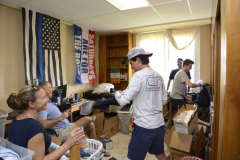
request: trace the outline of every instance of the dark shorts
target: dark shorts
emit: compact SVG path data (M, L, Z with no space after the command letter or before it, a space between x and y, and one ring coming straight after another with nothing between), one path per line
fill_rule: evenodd
M186 105L184 101L184 99L176 99L170 98L173 111L174 113L174 111L177 112L178 108L179 105L179 109L184 105L186 108Z
M128 151L128 158L132 160L144 160L148 151L150 154L159 155L163 154L164 152L164 141L165 129L164 125L158 128L154 129L146 129L139 126L135 124L134 123L132 127L133 129L132 136L129 144Z

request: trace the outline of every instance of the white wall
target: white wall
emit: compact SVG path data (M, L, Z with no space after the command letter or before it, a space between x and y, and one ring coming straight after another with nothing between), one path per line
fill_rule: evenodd
M211 50L211 26L209 25L205 25L200 27L200 79L204 80L206 83L210 84L210 72Z

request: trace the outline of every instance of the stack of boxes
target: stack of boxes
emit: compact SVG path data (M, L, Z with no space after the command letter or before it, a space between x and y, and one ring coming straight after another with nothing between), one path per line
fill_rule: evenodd
M192 118L189 122L187 126L186 125L174 122L174 125L171 130L166 137L164 141L166 141L165 142L169 148L170 152L170 160L180 160L182 157L187 156L194 156L198 157L203 158L204 156L205 147L207 140L205 137L206 127L199 125L198 124L198 115L196 111L194 115ZM186 111L190 110L194 110L196 109L194 105L191 105L187 104L185 109L184 105L177 113L173 119L174 119L183 112Z

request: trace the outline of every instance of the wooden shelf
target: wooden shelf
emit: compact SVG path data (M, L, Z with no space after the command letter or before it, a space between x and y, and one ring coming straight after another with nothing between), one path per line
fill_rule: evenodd
M109 56L106 58L128 58L125 56Z
M164 119L168 119L168 123L165 127L166 132L168 128L170 130L172 126L172 117L173 119L172 114L172 107L170 99L170 97L168 97L168 99L167 103L169 107L169 111L168 109L167 113L165 113L163 112Z
M110 67L112 68L108 68L106 69L117 68L124 69L128 69L128 67L123 68L125 67Z
M119 44L115 45L107 45L107 47L125 47L129 45L127 44Z
M99 37L99 56L100 54L99 58L99 75L101 75L99 78L99 83L110 83L110 69L115 67L116 68L120 68L120 71L128 74L128 80L120 80L120 83L113 84L115 85L115 90L122 90L126 89L133 73L133 71L129 62L126 56L129 51L133 46L133 35L130 33L126 32L124 33L115 34L107 35L103 35ZM123 59L127 63L128 67L124 68L122 64L121 59Z
M167 129L171 130L171 121L170 123L171 119L165 127L165 132Z
M164 119L168 119L169 116L172 111L173 110L170 110L164 115Z

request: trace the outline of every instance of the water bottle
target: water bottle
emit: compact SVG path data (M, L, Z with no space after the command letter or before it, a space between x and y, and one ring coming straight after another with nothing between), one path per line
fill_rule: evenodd
M75 99L78 103L78 93L75 93Z

